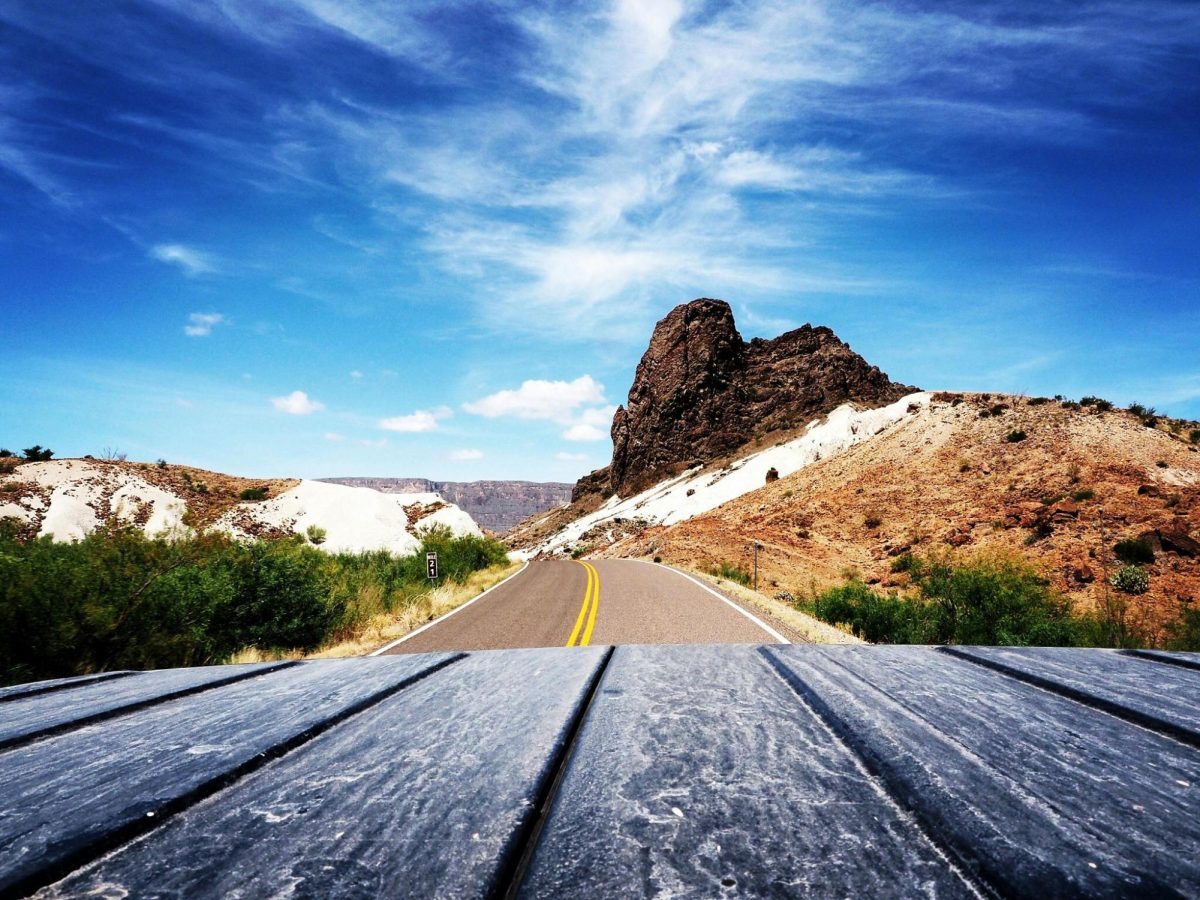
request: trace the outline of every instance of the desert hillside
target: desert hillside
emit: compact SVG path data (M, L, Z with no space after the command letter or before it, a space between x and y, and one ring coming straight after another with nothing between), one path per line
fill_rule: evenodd
M121 460L71 459L23 462L8 458L0 482L0 519L14 520L27 537L53 535L56 540L77 540L111 519L137 525L148 535L172 534L190 529L211 528L242 537L279 537L297 533L329 552L385 549L395 553L408 553L418 546L417 529L441 524L457 535L482 534L477 523L461 509L432 492L384 494L370 489L294 479L247 479L183 466L128 462Z
M1130 625L1151 641L1161 638L1165 627L1200 596L1200 449L1190 441L1191 423L1178 425L1178 435L1158 419L1091 405L996 395L939 393L926 404L911 404L902 420L863 440L711 509L680 521L644 525L632 520L595 527L573 543L599 555L652 556L704 568L725 562L748 568L755 539L764 546L758 557L762 582L772 591L802 595L856 572L869 583L903 588L908 576L892 570L897 556L948 550L1013 553L1030 560L1080 609L1095 609L1114 599L1107 579L1124 564L1114 549L1120 541L1142 541L1154 556L1143 565L1150 582L1146 594L1125 597Z
M508 534L509 543L526 556L580 555L654 557L701 569L747 572L757 541L762 585L785 598L803 598L852 577L889 590L909 587L909 557L1000 555L1029 562L1077 611L1119 616L1140 641L1156 644L1200 594L1200 423L1169 419L1137 405L1124 411L1099 398L1069 399L919 391L898 384L854 353L829 330L807 326L770 341L741 342L725 303L699 299L678 307L658 324L635 377L628 404L614 417L614 464L579 480L570 506L529 518ZM1127 565L1134 590L1114 591L1111 578ZM750 397L764 426L749 430L742 414Z

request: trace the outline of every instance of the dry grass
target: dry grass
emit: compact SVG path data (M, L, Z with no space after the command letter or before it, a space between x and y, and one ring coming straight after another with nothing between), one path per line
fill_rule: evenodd
M420 595L415 602L394 613L377 616L368 621L359 634L322 648L306 657L312 659L342 658L366 655L384 644L402 637L442 615L460 606L517 571L522 564L514 562L474 572L463 584L448 583Z
M374 616L354 634L345 635L307 655L295 650L287 651L264 651L251 647L242 650L229 660L230 664L302 659L333 659L365 656L387 643L402 637L442 615L460 606L516 572L523 563L511 562L475 572L462 585L451 582L417 596L414 602L393 613Z
M813 643L834 644L856 644L865 643L848 632L826 623L798 610L787 604L730 580L716 578L693 568L676 566L752 608L756 608Z

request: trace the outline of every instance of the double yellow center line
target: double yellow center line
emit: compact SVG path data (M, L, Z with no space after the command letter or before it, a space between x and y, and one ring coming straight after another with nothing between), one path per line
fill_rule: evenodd
M581 646L588 646L594 629L599 599L599 577L597 571L591 563L579 560L587 571L588 578L585 596L573 630L567 643L566 647Z

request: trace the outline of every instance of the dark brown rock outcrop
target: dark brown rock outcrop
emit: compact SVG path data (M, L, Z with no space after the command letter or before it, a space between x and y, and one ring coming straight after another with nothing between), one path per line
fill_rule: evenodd
M722 300L700 299L678 306L658 323L637 371L626 405L617 409L612 426L614 453L611 465L582 479L573 494L576 499L588 492L618 493L627 496L692 465L729 454L764 432L798 426L850 400L870 407L890 403L917 389L892 382L880 369L867 363L828 328L807 325L770 340L744 341L737 330L730 306Z

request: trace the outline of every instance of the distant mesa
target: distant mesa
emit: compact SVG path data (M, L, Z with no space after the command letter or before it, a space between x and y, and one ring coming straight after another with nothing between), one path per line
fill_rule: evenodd
M572 484L552 482L502 481L446 482L417 478L343 477L321 479L329 483L358 487L366 487L385 493L436 493L465 511L484 528L496 533L504 532L526 518L567 504L571 500Z
M629 496L696 463L707 462L737 450L763 433L798 427L849 401L867 407L886 405L919 389L892 382L887 375L854 352L827 327L807 325L773 339L744 341L736 327L730 305L722 300L702 298L677 306L656 325L647 350L638 365L627 403L617 409L611 428L614 450L611 465L582 478L571 495L574 501L592 493Z

